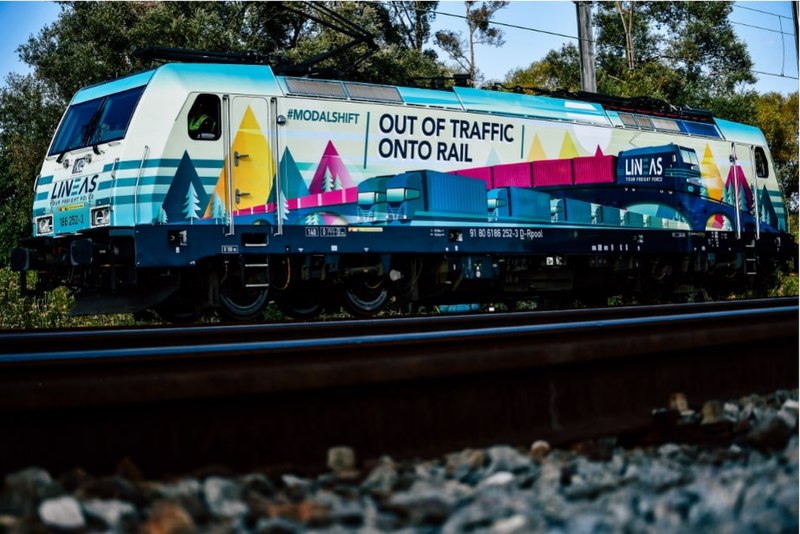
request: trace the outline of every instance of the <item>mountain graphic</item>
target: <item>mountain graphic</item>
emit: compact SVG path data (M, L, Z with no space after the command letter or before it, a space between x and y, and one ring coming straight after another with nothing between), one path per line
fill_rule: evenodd
M715 161L710 145L706 143L703 157L701 163L701 170L702 182L707 192L708 197L720 201L723 199L723 193L724 187L720 171Z
M527 161L537 161L546 160L547 157L540 140L538 134L534 134L534 137L528 154Z
M309 189L309 194L317 194L330 191L349 188L355 186L353 181L342 160L331 141L329 141L327 145L311 183Z
M753 193L748 183L744 171L740 165L731 166L725 183L724 200L730 204L735 204L735 198L734 173L735 171L739 186L739 210L747 212L752 212L754 205Z
M559 155L559 159L572 159L580 156L577 150L573 139L569 132L565 132L564 138Z
M201 214L200 208L208 205L209 197L186 150L182 157L162 205L167 221L174 223L185 221L196 218ZM191 210L187 212L187 199L191 200Z
M775 228L778 228L778 218L766 186L764 186L759 195L759 211L760 219L767 224Z
M244 156L232 168L234 180L232 191L239 190L247 195L238 196L238 202L233 207L234 211L242 210L264 205L272 185L275 173L275 166L270 146L249 104L245 111L238 129L234 137L230 152L233 156L236 152ZM214 191L221 201L223 206L229 206L227 186L227 171L228 161L226 157ZM204 217L211 217L211 205L201 204L206 207Z
M297 165L288 147L284 151L283 155L280 161L281 179L281 188L284 199L291 199L303 197L309 195L309 190L304 181ZM268 204L272 203L276 203L276 184L273 183L267 202Z

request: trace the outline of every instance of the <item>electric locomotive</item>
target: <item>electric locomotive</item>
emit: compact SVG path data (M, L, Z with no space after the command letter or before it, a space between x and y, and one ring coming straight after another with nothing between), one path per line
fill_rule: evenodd
M63 284L75 290L77 313L134 312L151 308L171 320L191 320L214 308L233 321L256 319L271 300L292 317L312 317L329 305L342 305L357 317L375 314L391 300L414 303L505 302L558 295L600 302L618 292L654 297L685 288L719 294L770 281L795 260L796 246L787 230L786 209L764 135L757 128L715 118L709 112L610 98L531 95L460 87L447 91L276 75L268 65L172 63L77 91L61 120L36 179L32 222L33 236L12 253L12 269L38 272L36 287L24 290L39 293Z

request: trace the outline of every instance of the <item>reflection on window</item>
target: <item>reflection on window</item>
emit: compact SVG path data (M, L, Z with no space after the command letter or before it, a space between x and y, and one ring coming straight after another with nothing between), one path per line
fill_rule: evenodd
M637 127L637 123L632 114L626 113L619 113L619 116L625 126L633 127Z
M659 130L677 132L681 131L676 120L672 119L656 117L650 117L654 127Z
M80 103L70 107L56 135L49 155L51 155L124 138L131 118L145 86L141 86L130 90Z
M756 175L761 178L767 178L769 175L768 163L766 155L762 147L755 147L755 157Z
M219 139L221 134L220 123L220 102L218 96L211 94L199 94L195 100L189 112L187 119L188 134L191 139L198 140L215 140Z
M634 117L636 122L638 126L644 129L653 129L653 125L650 121L649 117L641 115L635 115Z

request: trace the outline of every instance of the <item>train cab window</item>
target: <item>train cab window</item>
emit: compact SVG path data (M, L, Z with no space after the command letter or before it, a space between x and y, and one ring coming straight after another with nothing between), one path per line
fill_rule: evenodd
M637 126L643 129L651 130L654 129L649 117L641 115L636 115L634 116Z
M762 147L755 147L755 159L756 175L760 178L767 178L769 174L767 159L766 155Z
M218 96L211 94L199 94L195 100L189 112L187 120L187 125L189 137L196 140L216 140L220 138L220 102Z
M695 151L696 150L684 148L683 147L680 149L683 162L686 164L691 164L695 166L699 167L700 163Z
M619 116L625 126L632 127L638 127L635 119L633 115L628 113L624 113L620 112Z

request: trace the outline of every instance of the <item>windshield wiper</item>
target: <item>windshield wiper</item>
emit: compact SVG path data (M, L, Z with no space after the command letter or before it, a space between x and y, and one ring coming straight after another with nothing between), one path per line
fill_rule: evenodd
M108 98L106 97L98 108L92 116L87 126L87 131L86 136L83 141L83 146L87 146L91 144L95 147L97 143L91 143L92 137L93 139L96 135L95 129L96 130L100 117L105 106L107 102Z

